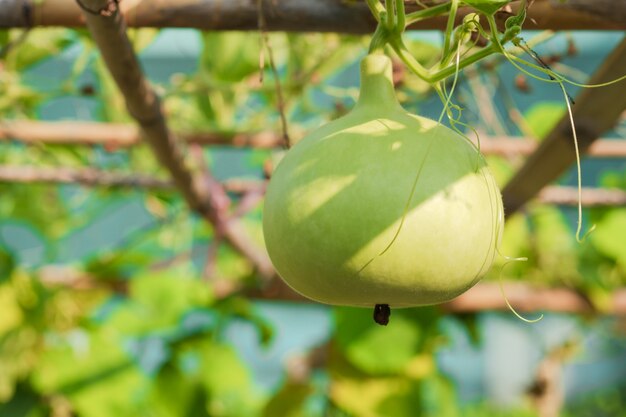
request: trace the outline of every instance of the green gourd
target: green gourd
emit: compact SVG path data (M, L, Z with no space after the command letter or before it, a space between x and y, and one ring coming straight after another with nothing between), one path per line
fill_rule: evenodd
M469 289L490 269L501 237L503 210L500 193L479 150L460 134L432 120L407 113L397 101L391 77L391 60L383 55L368 55L361 61L361 89L356 106L346 115L319 128L291 148L275 169L266 193L263 220L264 238L269 255L280 276L294 290L311 299L327 304L381 308L429 305L448 301Z

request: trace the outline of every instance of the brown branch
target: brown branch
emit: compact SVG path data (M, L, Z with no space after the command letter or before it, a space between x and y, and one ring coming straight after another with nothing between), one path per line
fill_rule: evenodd
M119 10L108 0L81 0L84 8L91 10L106 10L106 13L96 14L83 10L82 15L109 71L124 96L128 111L139 124L141 135L151 147L158 160L169 172L176 186L192 209L200 214L216 228L234 248L250 260L262 276L271 277L274 273L273 267L265 251L254 245L238 221L228 218L226 211L221 209L222 201L227 197L223 188L206 175L194 174L186 167L181 148L167 127L158 97L145 78L126 32L126 25Z
M258 25L258 15L255 1L196 0L188 1L172 1L164 2L122 1L121 6L130 27L188 27L206 30L256 30ZM274 0L264 2L264 13L269 31L364 33L373 33L376 24L363 1L355 2L340 0ZM577 30L626 30L626 20L620 18L626 9L626 3L621 1L573 0L562 2L547 0L536 0L529 10L527 29ZM78 7L72 0L4 0L0 12L0 27L56 26L81 27L85 24ZM444 30L446 23L446 18L435 18L416 23L411 29ZM459 21L472 9L462 8L458 14ZM517 9L519 2L513 2L513 12ZM415 5L409 5L409 11L414 10Z
M85 146L99 145L111 150L136 146L142 141L137 127L126 124L66 121L56 122L21 120L0 122L0 141L13 140L26 143L34 143ZM176 132L176 136L185 142L203 145L225 145L237 147L268 148L278 148L283 144L281 135L272 131L235 133L221 132ZM487 155L513 156L518 155L531 155L540 145L536 140L530 138L507 136L492 136L480 134L482 152ZM626 157L626 140L614 139L597 139L588 149L586 155L601 158Z

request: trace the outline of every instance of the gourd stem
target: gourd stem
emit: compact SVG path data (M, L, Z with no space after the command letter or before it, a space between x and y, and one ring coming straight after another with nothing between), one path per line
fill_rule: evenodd
M392 62L386 55L380 54L368 54L361 62L361 82L359 98L355 107L355 110L366 108L374 108L379 111L396 110L402 109L396 97L392 76Z

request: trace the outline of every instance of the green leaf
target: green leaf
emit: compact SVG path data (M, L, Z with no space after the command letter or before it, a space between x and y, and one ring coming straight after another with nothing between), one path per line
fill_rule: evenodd
M242 32L225 32L219 33L207 32L202 34L202 39L204 44L200 59L201 67L214 78L218 80L232 82L238 82L258 71L259 71L259 58L260 50L258 37Z
M273 328L270 322L258 312L254 305L249 299L235 296L224 300L216 306L220 311L228 314L228 315L243 319L255 326L259 336L259 341L261 345L266 346L272 341L273 333Z
M333 381L333 388L330 394L333 401L342 409L354 416L363 417L418 417L422 416L420 384L404 378L339 378Z
M149 382L147 376L143 375L121 348L120 340L114 332L100 330L93 333L78 331L69 334L61 340L51 338L33 376L34 383L38 390L45 394L61 394L68 398L78 415L98 417L141 415L142 411L147 405L145 401L145 391Z
M152 409L157 417L209 417L208 411L206 406L209 400L208 393L201 384L198 378L191 377L182 370L177 365L172 363L164 367L157 376L152 386L150 403Z
M126 123L133 121L126 108L124 99L111 75L102 59L97 59L95 66L95 70L98 80L98 90L100 99L100 112L104 121Z
M626 170L621 171L609 171L602 174L600 181L600 185L607 188L620 188L626 190Z
M51 29L51 28L31 29L22 42L12 48L7 58L7 67L12 70L21 71L49 57L55 56L75 41L72 31L68 29L60 28ZM11 41L17 41L21 34L16 32L11 34Z
M463 0L463 3L475 9L476 10L488 15L493 15L497 11L504 6L509 3L509 0Z
M570 280L575 280L578 275L577 256L576 258L574 233L568 226L565 221L563 214L558 208L550 206L542 206L533 209L531 217L531 222L534 229L534 242L538 249L536 254L538 267L556 284L562 284Z
M159 30L154 28L134 28L127 31L129 38L133 45L133 50L137 53L141 52L149 46L150 46L159 34Z
M129 291L131 300L117 309L107 324L123 334L132 334L152 331L164 328L170 328L176 325L186 312L194 308L206 306L212 302L212 295L209 287L186 268L173 268L175 269L142 274L131 279Z
M218 248L218 255L216 260L215 271L216 275L226 280L241 281L250 278L254 271L249 261L227 245L220 245Z
M392 313L389 325L385 327L377 325L373 320L370 311L364 309L348 308L335 308L336 339L339 346L349 361L356 367L362 371L373 375L390 374L401 372L409 363L412 358L417 354L421 335L419 327L413 322L402 315Z
M248 417L258 411L261 405L260 396L256 391L247 368L230 346L216 344L204 343L198 349L201 359L201 380L209 395L208 411L212 417Z
M525 112L524 116L528 125L536 138L541 139L545 138L549 132L553 129L560 120L565 112L566 108L564 102L558 102L542 101L535 104Z
M10 33L8 29L4 29L0 30L0 49L3 48L5 48L8 43L9 43L10 37Z
M23 314L17 299L16 292L12 286L7 284L0 284L0 306L2 307L0 317L0 337L6 332L22 324L23 320Z
M623 267L626 271L626 246L624 238L626 235L626 209L613 209L604 215L596 224L596 229L589 237L595 248L601 253L613 259Z
M510 29L516 26L521 27L526 17L526 11L525 7L521 7L517 15L507 18L505 22L505 27L506 29Z
M13 255L9 252L0 247L0 284L9 279L10 276L16 265L16 263Z
M37 364L39 348L41 340L34 328L26 324L21 319L20 322L14 319L13 324L19 325L19 328L11 324L12 329L0 335L0 371L0 403L5 402L15 395L16 383L27 379L33 369ZM8 305L9 315L12 307ZM6 300L0 300L1 303Z
M3 403L0 396L0 416L21 417L40 417L49 416L50 414L49 410L45 410L45 400L38 395L27 383L21 383L16 386L17 387L13 396L8 402Z
M272 397L265 407L263 413L263 417L304 417L308 415L304 409L304 405L309 397L313 393L314 389L309 383L302 383L288 382Z
M510 217L505 223L503 236L499 249L501 256L496 259L496 263L498 267L492 269L488 276L492 279L498 279L502 278L509 279L513 278L518 279L524 279L530 264L536 261L531 255L531 249L530 245L531 239L531 234L528 225L527 219L525 213L519 213ZM528 261L510 261L505 257L516 258L528 257Z

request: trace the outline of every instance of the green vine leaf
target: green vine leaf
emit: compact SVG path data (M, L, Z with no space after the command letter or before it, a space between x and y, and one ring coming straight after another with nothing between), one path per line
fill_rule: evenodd
M303 409L305 403L309 397L315 390L310 384L302 383L289 382L279 390L277 394L272 397L265 407L262 417L273 417L277 416L288 417L306 417L307 415Z
M516 26L521 27L526 17L526 9L523 7L521 7L517 15L509 17L505 22L505 27L507 30L512 28Z
M596 229L591 236L591 240L598 251L603 254L613 259L626 271L626 244L624 244L624 237L626 234L626 209L615 209L606 214L596 225Z
M393 374L402 371L416 354L422 334L420 328L413 322L402 315L395 314L387 327L378 326L373 321L370 314L363 309L345 308L339 308L335 310L336 324L336 339L340 347L349 361L360 370L373 375Z
M9 279L12 273L16 266L16 262L13 254L0 247L0 284Z
M562 117L565 112L565 107L562 102L546 101L542 101L535 104L524 113L524 117L529 127L536 138L543 139L556 125Z
M259 56L260 52L258 38L245 33L231 32L224 33L206 33L202 35L203 44L203 48L200 59L200 63L203 69L209 73L218 80L232 82L238 82L253 74L259 70Z
M22 43L18 44L18 40L21 34L16 31L10 34L11 41L16 42L16 46L10 50L6 60L6 69L18 71L22 71L47 58L55 56L73 43L75 39L71 30L61 28L56 29L32 29L25 37Z
M510 2L507 0L465 0L462 2L476 10L485 14L492 15L497 11L504 6Z

